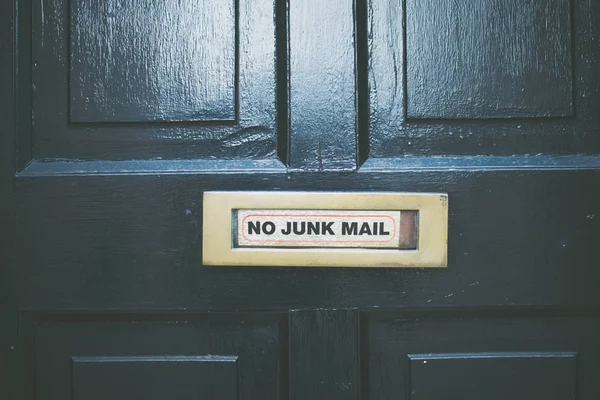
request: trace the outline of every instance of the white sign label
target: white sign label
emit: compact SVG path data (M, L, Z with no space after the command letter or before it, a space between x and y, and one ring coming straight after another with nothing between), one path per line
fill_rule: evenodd
M237 210L237 246L242 247L304 247L369 248L400 248L400 227L401 211L313 210Z

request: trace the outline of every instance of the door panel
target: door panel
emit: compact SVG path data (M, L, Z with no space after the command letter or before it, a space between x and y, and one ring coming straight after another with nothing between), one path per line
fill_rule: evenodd
M23 110L19 135L22 142L19 153L20 165L24 166L33 159L121 160L164 159L274 159L277 155L275 6L273 1L265 0L163 2L147 0L132 2L109 1L94 5L84 1L50 0L23 0L19 9L21 26L19 82L23 88L32 87L31 93L21 90L19 103Z
M357 309L340 310L292 310L289 315L290 337L290 399L296 399L322 398L327 399L359 399L359 314ZM329 360L336 360L337 368L330 368Z
M443 1L401 0L371 0L368 12L368 36L370 120L370 159L419 156L549 154L597 154L600 148L600 140L597 132L600 121L599 79L597 61L600 54L597 44L599 7L597 2L580 1L478 0Z
M168 4L163 2L143 0L124 3L117 0L94 4L82 0L71 2L68 26L70 30L68 71L69 75L70 123L106 122L191 121L236 121L236 34L237 26L235 2L187 1ZM64 28L58 20L59 30Z
M350 0L293 0L289 2L290 78L290 122L291 126L290 153L290 166L295 169L306 170L352 170L356 168L357 158L357 150L356 75L353 67L355 56L355 33L354 2Z
M570 2L561 0L534 2L529 0L433 1L408 0L406 4L406 77L407 119L452 119L568 117L573 116L572 81L573 74L572 63Z
M20 0L0 2L0 100L2 253L0 275L0 397L26 399L176 397L315 399L462 398L597 399L600 300L596 248L600 235L600 141L598 51L600 4L583 0L536 2L529 1L263 0L106 1L99 5L77 0ZM449 194L448 269L208 267L202 265L202 226L204 191L291 191L440 192Z
M364 324L367 338L370 399L436 399L441 398L484 399L581 399L594 398L600 390L593 372L597 367L598 348L597 335L600 320L597 315L570 311L537 310L441 312L437 312L389 313L375 312L367 314Z
M77 399L104 399L147 398L161 398L166 394L180 398L216 398L221 399L256 398L275 399L279 397L282 372L282 339L287 330L281 315L252 313L241 314L189 315L111 313L107 314L73 313L51 314L27 313L23 315L24 347L32 353L29 363L25 364L26 370L35 372L35 380L30 387L38 399L70 398Z

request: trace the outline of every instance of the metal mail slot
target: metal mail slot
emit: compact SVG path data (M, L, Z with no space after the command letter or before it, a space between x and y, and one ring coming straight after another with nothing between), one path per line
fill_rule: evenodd
M446 194L432 193L264 192L206 192L204 196L203 227L205 233L203 239L203 265L330 267L445 267L447 263L447 234L448 198Z

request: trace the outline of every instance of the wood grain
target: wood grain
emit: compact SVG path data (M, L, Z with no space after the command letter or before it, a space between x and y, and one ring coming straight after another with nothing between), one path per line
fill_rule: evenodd
M527 168L512 170L453 168L393 171L388 169L350 174L322 173L317 179L309 174L266 173L160 174L139 175L19 177L15 184L16 217L19 221L14 234L17 265L12 271L21 307L34 309L107 308L138 307L142 309L185 307L206 310L316 308L326 305L337 308L347 305L389 307L494 307L560 305L564 307L600 307L600 294L597 289L600 271L594 267L596 242L600 239L600 204L597 200L600 189L600 174L593 164L590 169L561 167ZM317 191L325 187L332 191L380 191L447 192L450 200L448 227L448 268L442 270L355 268L242 268L202 266L202 237L211 233L202 231L203 192L216 190Z
M32 54L31 73L20 76L26 118L21 131L24 138L33 138L31 149L37 159L121 160L162 159L276 159L278 138L277 121L275 11L274 0L183 1L167 5L155 0L141 0L119 9L116 1L96 5L72 2L74 25L71 33L69 17L71 8L68 1L61 0L42 0L21 6L24 22L30 12L32 40L20 42L23 56ZM24 140L19 153L30 154L22 163L31 162L31 152ZM27 87L34 88L32 101L27 100ZM118 7L109 13L108 6ZM33 131L28 136L27 125Z
M600 328L600 321L594 313L548 310L465 310L455 312L441 311L384 312L376 310L365 316L368 348L369 392L370 398L383 400L392 397L404 400L431 400L443 398L459 398L467 400L487 399L500 400L508 398L522 400L534 399L571 400L580 399L593 400L600 390L600 383L592 378L596 358L600 355L596 342L596 330Z
M76 122L70 121L70 10L76 0L10 0L0 4L0 399L71 398L74 391L96 397L104 385L133 398L144 374L136 367L117 377L99 367L107 385L98 384L94 371L73 385L73 360L148 360L153 358L236 357L240 399L417 399L418 394L483 399L499 395L530 400L561 398L596 400L600 391L598 338L600 334L600 273L597 250L600 239L600 47L600 1L460 0L342 0L237 0L235 120L231 120L231 91L223 91L225 111L219 121L177 120L178 115L138 114L140 120ZM206 191L375 192L432 192L449 194L448 269L321 268L204 266L202 243L214 233L205 223L203 196ZM235 374L157 370L159 379L177 375L147 395L173 394L176 377L204 383ZM233 396L233 383L217 385L223 392L208 392L218 398ZM150 26L134 28L165 45ZM567 40L571 47L571 65L562 61ZM120 62L132 65L139 55L127 53ZM422 93L418 93L421 78L434 78ZM471 90L477 91L471 103L458 102ZM183 0L175 4L151 3L173 9L190 2ZM483 354L497 356L490 364L479 364ZM404 102L422 96L409 112ZM233 4L211 0L220 11ZM229 88L228 82L211 82L210 87ZM464 60L480 68L458 68ZM221 69L229 83L230 63ZM126 87L129 82L108 82L115 87ZM183 93L188 89L185 81L175 87ZM461 371L471 371L465 387ZM189 37L175 40L184 49ZM457 101L448 95L462 89ZM229 41L214 46L230 49ZM571 84L572 103L565 94ZM476 79L489 78L479 87Z
M531 2L527 0L495 1L411 1L406 3L406 13L401 0L370 0L368 11L369 133L370 157L380 158L444 156L507 156L529 154L597 154L600 149L600 82L597 67L600 51L596 42L600 32L596 16L600 7L597 2L579 1ZM413 36L405 37L405 27Z
M407 117L412 118L464 118L469 119L499 117L534 117L569 116L573 115L572 82L571 18L569 1L561 0L536 1L532 0L408 0L406 4L406 47Z
M34 364L23 363L37 371L33 386L41 399L75 396L73 400L133 397L138 398L163 399L172 395L178 398L209 398L230 400L259 397L268 400L277 400L282 377L279 368L281 348L279 331L283 315L254 313L236 314L211 314L175 315L171 313L146 315L142 314L89 314L67 313L32 317L36 326L32 333L36 344Z
M292 310L290 314L290 400L310 399L319 400L359 400L359 390L358 343L359 322L357 310ZM327 362L332 359L338 360L335 368L331 368Z
M289 13L290 19L290 91L291 125L290 164L293 169L315 170L351 170L356 168L357 160L357 138L356 117L354 25L353 0L291 0Z
M128 122L156 121L235 120L237 95L235 86L237 57L236 46L236 12L234 0L216 2L208 0L195 1L189 0L166 3L155 0L139 0L124 2L113 0L98 3L79 0L71 2L70 83L70 121L81 122L108 121Z

